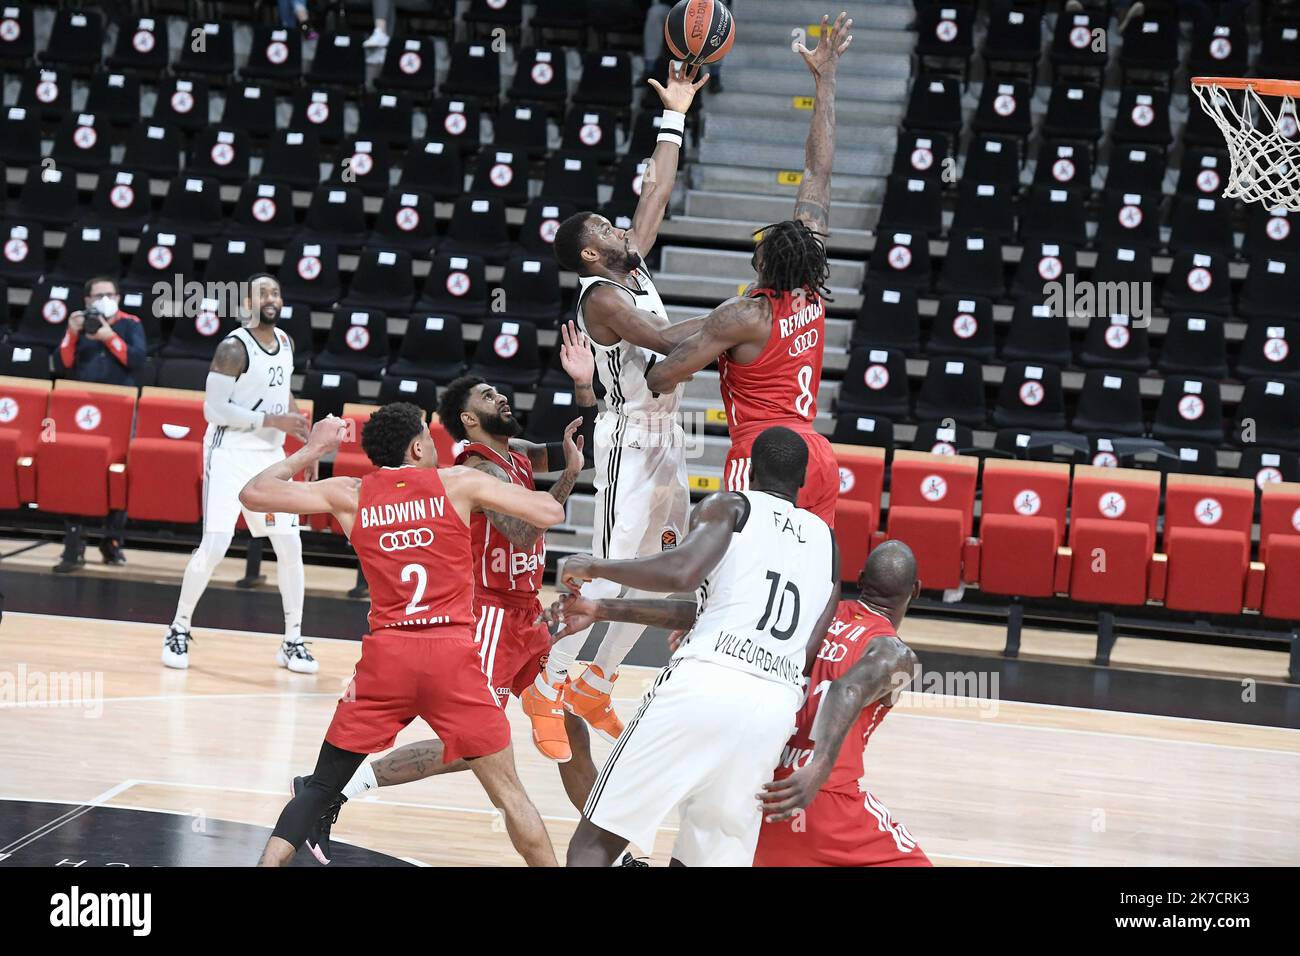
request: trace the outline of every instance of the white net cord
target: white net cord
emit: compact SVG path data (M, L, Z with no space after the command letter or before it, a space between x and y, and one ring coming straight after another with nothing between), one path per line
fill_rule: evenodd
M1225 136L1231 159L1231 170L1223 197L1284 207L1292 211L1300 211L1300 124L1297 120L1295 99L1291 96L1269 97L1273 101L1281 101L1276 113L1254 88L1247 88L1241 97L1234 96L1222 87L1212 84L1193 84L1193 88L1204 110L1216 123Z

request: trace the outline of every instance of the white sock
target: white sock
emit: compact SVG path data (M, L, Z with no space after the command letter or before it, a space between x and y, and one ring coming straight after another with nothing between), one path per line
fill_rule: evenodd
M341 791L344 797L350 800L363 793L379 786L370 762L364 762L348 783Z
M578 654L585 643L590 632L590 628L575 634L567 636L554 643L550 650L545 671L545 681L540 674L536 682L539 690L552 700L556 699L555 687L563 683ZM549 686L541 686L549 682Z
M182 584L173 626L180 629L188 630L195 607L202 596L213 572L225 555L234 535L227 533L204 533L197 549L193 552L184 572Z
M270 535L277 561L277 580L282 599L285 619L285 642L295 643L302 641L301 628L305 587L305 577L300 536L296 533Z
M585 679L595 688L608 693L611 687L600 685L612 679L623 661L646 629L644 625L632 624L621 622L610 622L607 633L597 649L593 662L599 668L607 680L603 681L589 674ZM662 596L629 588L624 597L630 599L652 598Z

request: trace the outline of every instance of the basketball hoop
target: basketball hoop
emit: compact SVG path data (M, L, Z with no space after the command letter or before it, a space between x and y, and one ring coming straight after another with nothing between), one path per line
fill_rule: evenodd
M1225 137L1231 158L1231 172L1222 197L1263 203L1270 208L1280 206L1292 211L1300 211L1300 116L1295 103L1300 96L1300 82L1248 78L1195 77L1191 81L1192 88L1206 113L1213 119Z

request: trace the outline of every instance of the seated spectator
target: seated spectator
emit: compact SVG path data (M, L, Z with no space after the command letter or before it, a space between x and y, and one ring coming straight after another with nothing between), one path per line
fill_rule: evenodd
M277 0L280 18L283 26L291 28L296 26L307 40L318 40L318 34L312 23L307 6L306 0Z

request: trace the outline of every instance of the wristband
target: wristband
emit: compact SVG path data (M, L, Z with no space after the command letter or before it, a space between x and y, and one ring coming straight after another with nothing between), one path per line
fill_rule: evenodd
M657 138L657 142L667 142L679 146L683 146L686 114L671 110L664 110L661 120L660 131Z

